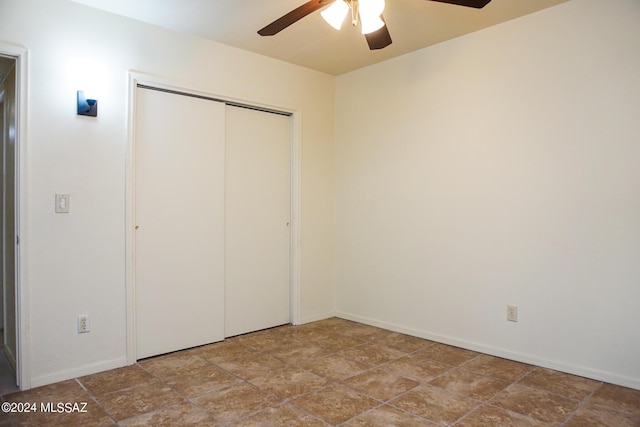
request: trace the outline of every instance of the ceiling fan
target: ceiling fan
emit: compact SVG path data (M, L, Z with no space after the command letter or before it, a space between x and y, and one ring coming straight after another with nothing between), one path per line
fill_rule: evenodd
M357 26L360 21L362 31L371 50L381 49L393 43L382 14L385 4L384 0L310 0L297 8L277 19L257 32L262 36L270 36L274 35L308 15L326 6L330 6L321 13L324 19L334 28L339 29L350 10L352 26ZM477 8L483 8L492 0L430 0L462 6Z

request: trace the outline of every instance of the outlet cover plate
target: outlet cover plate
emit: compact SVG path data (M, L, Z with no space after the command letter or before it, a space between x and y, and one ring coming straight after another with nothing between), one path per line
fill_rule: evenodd
M84 333L90 332L90 322L89 315L87 314L81 314L83 315L78 315L78 322L77 326L79 334Z

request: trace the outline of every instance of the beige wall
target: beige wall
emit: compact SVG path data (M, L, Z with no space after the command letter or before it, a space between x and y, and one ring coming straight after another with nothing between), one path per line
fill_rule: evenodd
M199 39L183 36L61 0L0 0L0 42L21 45L29 49L29 97L22 197L28 209L23 219L30 234L24 244L28 274L23 280L29 293L30 380L33 386L120 366L126 362L125 217L128 69L186 82L212 93L269 104L297 107L301 112L301 284L303 322L332 314L335 288L339 315L500 355L640 388L638 323L640 237L639 154L639 60L637 54L639 4L634 0L577 0L337 78ZM99 99L99 118L89 119L75 116L75 91L80 89ZM55 192L72 194L72 214L55 216L52 209ZM76 334L76 315L91 312L92 333ZM520 322L504 321L507 302L520 306Z
M640 84L640 3L636 0L574 0L540 12L339 77L337 81L336 210L337 310L339 315L473 349L634 387L640 389L640 309L640 166ZM506 322L506 304L519 306L519 323Z
M23 219L29 232L25 245L28 275L22 279L29 294L30 323L29 327L31 386L35 386L126 364L125 224L125 170L127 162L128 70L155 75L215 94L276 106L284 106L301 111L301 239L301 318L303 322L333 314L333 217L334 77L208 41L181 35L62 0L0 0L0 41L28 48L29 68L27 120L26 157L22 159L25 177L22 196L28 208ZM76 116L75 96L78 89L99 100L98 118ZM71 214L54 215L54 193L71 193ZM80 335L76 334L76 316L90 312L92 332Z

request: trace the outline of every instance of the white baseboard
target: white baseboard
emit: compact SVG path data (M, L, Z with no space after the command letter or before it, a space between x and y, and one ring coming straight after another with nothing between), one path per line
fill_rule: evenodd
M308 316L301 318L299 323L296 323L299 325L327 319L336 316L336 313L333 311L329 312L327 312L310 316Z
M32 388L89 375L121 367L128 365L127 358L123 357L114 360L102 362L73 369L35 377L31 381ZM305 317L300 320L300 325L330 318L335 316L335 312L332 311Z
M31 383L32 388L33 388L80 377L122 367L128 365L126 356L113 360L101 362L95 364L87 365L72 369L44 375L32 378Z
M533 365L600 381L640 390L640 378L627 377L616 374L578 366L569 365L561 362L549 360L530 355L514 352L506 349L489 346L482 344L441 335L396 324L377 320L344 312L336 311L335 316L341 318L409 335L475 351L503 358Z

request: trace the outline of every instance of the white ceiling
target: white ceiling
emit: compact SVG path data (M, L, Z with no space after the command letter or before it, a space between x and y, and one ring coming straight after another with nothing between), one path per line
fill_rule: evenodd
M318 10L272 37L261 37L256 33L259 29L306 2L305 0L71 0L79 3L136 19L180 32L199 36L229 45L334 75L338 75L506 21L562 3L568 0L492 0L483 10L424 0L387 0L384 14L393 42L392 46L376 51L369 50L365 39L358 30L346 22L341 31L336 31L323 21Z

